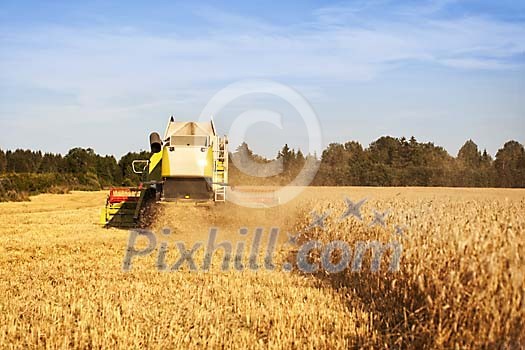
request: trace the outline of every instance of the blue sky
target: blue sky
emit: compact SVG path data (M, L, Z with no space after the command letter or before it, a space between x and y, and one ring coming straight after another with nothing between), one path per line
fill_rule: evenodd
M365 146L382 135L405 136L442 145L453 155L469 137L492 154L509 138L525 142L525 2L501 1L353 1L349 2L289 1L284 3L239 1L194 3L171 1L144 2L134 1L1 1L0 11L0 149L28 148L63 153L73 147L93 147L98 153L120 156L130 150L146 149L149 131L163 131L168 118L172 114L183 120L195 119L215 93L229 84L246 79L270 79L292 87L309 101L320 119L324 144L356 140ZM256 152L272 157L284 142L307 150L307 141L298 114L275 97L261 101L246 98L234 103L215 117L219 130L227 132L241 107L253 103L261 108L274 109L283 114L283 130L271 125L259 125L248 132L247 139Z

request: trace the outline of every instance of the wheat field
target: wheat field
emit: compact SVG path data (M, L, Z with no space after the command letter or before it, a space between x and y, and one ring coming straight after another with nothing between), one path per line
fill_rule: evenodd
M525 237L525 191L504 189L386 188L307 188L300 197L285 205L270 209L246 209L229 204L208 208L161 205L152 230L157 235L159 246L148 256L134 258L130 272L122 270L130 232L125 230L103 228L98 225L99 211L105 200L106 192L75 192L63 195L38 195L23 203L0 203L0 347L5 348L256 348L338 349L355 348L484 348L519 349L525 347ZM352 248L359 240L400 241L403 249L398 272L389 271L384 260L376 273L369 269L370 256L366 256L361 271L303 273L297 267L288 272L281 267L297 254L298 246L288 243L287 233L298 234L298 245L314 239L324 243L334 240L346 241ZM221 270L222 250L215 254L209 271L191 271L186 263L174 271L158 271L160 243L166 242L165 261L169 266L177 261L180 254L174 242L183 242L188 249L196 242L206 240L211 227L217 228L219 241L229 240L235 248L242 241L248 248L253 242L256 228L263 228L263 247L268 241L270 228L280 228L274 260L275 270ZM340 218L345 209L345 195L355 201L366 198L361 210L362 220L352 217ZM323 226L311 227L312 209L318 213L329 212ZM373 225L374 211L387 212L383 225ZM140 236L135 247L142 250L149 242ZM319 253L312 250L309 263L319 262ZM202 249L194 255L199 265L205 257ZM167 226L171 229L169 236L159 233ZM248 234L240 235L239 228L247 228ZM262 250L257 257L262 264L264 258Z

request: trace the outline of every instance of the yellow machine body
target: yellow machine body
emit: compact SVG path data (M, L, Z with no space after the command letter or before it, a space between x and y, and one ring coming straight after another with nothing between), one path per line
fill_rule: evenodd
M163 139L156 133L150 134L150 142L152 154L149 160L136 160L137 169L133 166L135 171L143 175L142 183L136 188L111 188L106 204L101 213L100 221L107 226L130 226L137 225L146 207L157 201L179 202L199 204L203 203L224 202L226 198L226 188L228 180L228 161L227 138L217 135L213 119L208 122L195 122L175 121L173 117L169 120Z

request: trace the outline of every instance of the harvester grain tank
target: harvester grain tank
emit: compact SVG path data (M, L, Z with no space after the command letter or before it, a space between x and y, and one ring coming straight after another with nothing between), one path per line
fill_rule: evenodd
M226 136L219 136L212 119L208 122L178 121L171 117L166 128L163 139L158 133L151 133L150 138L151 157L146 160L137 160L133 162L133 171L142 175L142 182L133 188L111 188L101 215L101 223L107 226L125 226L129 227L140 225L149 214L151 207L160 202L171 202L209 205L226 200L226 187L228 183L228 142Z

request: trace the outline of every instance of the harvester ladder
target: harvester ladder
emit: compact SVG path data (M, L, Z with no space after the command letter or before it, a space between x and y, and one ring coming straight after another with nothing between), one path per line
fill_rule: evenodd
M226 188L228 169L228 162L227 143L226 138L221 137L217 135L213 150L214 154L213 181L214 193L214 200L217 202L225 202L226 198Z

